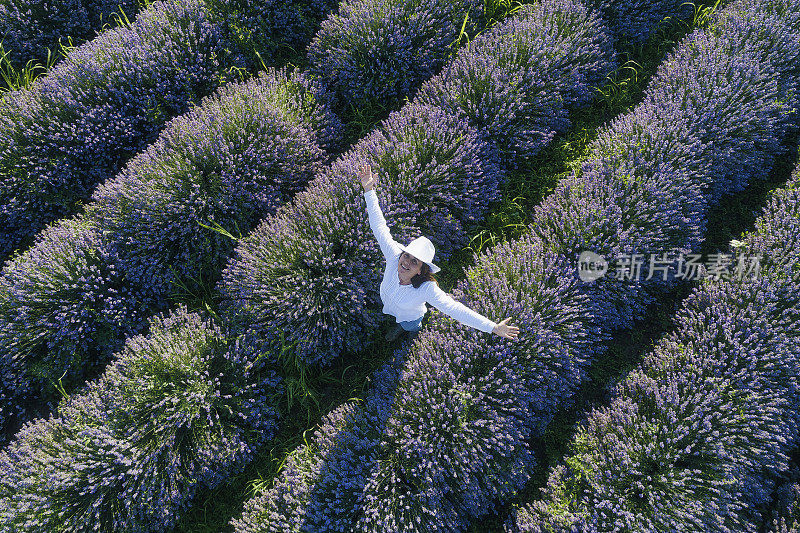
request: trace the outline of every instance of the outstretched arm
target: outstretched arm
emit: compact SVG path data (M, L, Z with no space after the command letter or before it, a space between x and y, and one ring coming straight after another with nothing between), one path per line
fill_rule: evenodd
M364 195L367 207L369 223L382 252L387 260L391 257L399 255L401 250L398 244L392 237L379 205L375 188L376 179L369 166L365 164L360 171L359 176L362 186L365 191Z
M430 293L427 301L440 311L466 325L480 330L489 333L494 329L496 323L455 300L448 294L443 291L436 283L430 283L429 286Z
M507 325L509 318L505 319L498 324L478 313L461 303L455 300L441 289L436 283L429 283L429 295L428 302L442 312L466 325L488 333L494 333L500 336L516 340L519 331L517 327Z

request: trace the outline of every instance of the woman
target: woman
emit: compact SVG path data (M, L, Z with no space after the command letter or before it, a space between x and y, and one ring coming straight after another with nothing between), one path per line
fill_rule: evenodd
M419 237L404 247L394 241L379 206L375 190L376 180L369 165L362 165L359 175L366 202L370 226L388 263L379 289L383 305L383 313L395 316L398 324L386 334L386 340L392 341L405 331L419 331L424 316L427 311L426 302L431 304L442 312L468 326L514 340L518 338L518 327L506 325L510 318L496 323L456 301L440 289L432 275L441 269L432 263L435 252L433 244L425 237Z

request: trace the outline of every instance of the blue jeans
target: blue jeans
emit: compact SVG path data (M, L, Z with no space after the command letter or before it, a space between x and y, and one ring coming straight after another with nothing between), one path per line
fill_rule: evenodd
M399 322L399 324L404 330L409 331L418 331L421 329L421 325L424 315L415 320L409 321Z

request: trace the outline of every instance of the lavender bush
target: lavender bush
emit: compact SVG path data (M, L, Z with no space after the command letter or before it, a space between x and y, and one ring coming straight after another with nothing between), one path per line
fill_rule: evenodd
M235 258L227 265L219 285L223 309L277 343L280 330L286 334L285 342L296 342L296 357L308 363L327 363L343 349L364 347L370 337L369 332L377 326L380 314L378 288L380 281L382 256L366 219L363 195L355 177L358 166L367 161L378 173L387 221L392 221L393 237L403 244L422 233L429 236L443 258L466 238L464 225L475 221L486 211L487 204L498 197L498 170L484 164L487 147L466 124L434 107L411 105L389 116L380 128L354 146L313 181L308 188L258 226L237 248Z
M787 467L788 453L798 440L798 401L800 397L800 258L792 243L800 232L800 170L796 170L787 188L776 192L739 253L745 256L763 255L758 278L706 280L685 302L676 318L677 330L662 339L637 370L618 385L617 396L610 406L595 409L576 434L569 457L551 473L544 499L522 509L509 525L514 531L573 531L577 525L584 529L753 531L752 523L759 518L754 505L768 503L776 474Z
M479 0L456 2L445 0L346 0L340 4L338 13L325 20L309 45L308 52L311 72L323 78L335 91L346 114L358 113L372 116L395 107L400 98L413 93L423 81L439 71L453 48L467 16L466 32L473 34L479 30L483 11L483 2Z
M24 0L0 0L0 41L12 65L16 68L22 67L29 61L43 61L47 58L46 50L56 51L59 39L70 37L74 45L78 45L95 35L103 26L111 20L114 13L124 13L131 21L141 7L140 0L62 0L51 2Z
M549 249L565 256L575 266L582 250L591 250L607 258L640 254L644 257L667 250L671 254L691 251L691 244L699 242L705 225L702 197L691 183L686 183L681 172L670 171L669 164L659 168L652 175L632 176L590 160L581 170L562 180L551 195L536 208L530 229ZM591 284L584 284L582 291L591 297L588 304L595 321L605 330L629 327L634 319L656 298L658 291L651 286L664 282L656 276L650 280L621 279L609 274ZM674 268L668 272L668 280L674 281ZM625 142L621 134L617 140ZM633 135L629 142L633 145Z
M199 487L211 487L251 458L253 448L273 436L276 416L275 398L282 393L276 374L265 367L255 339L230 339L212 322L181 309L170 315L152 319L149 335L130 338L109 371L79 395L63 400L57 417L28 423L13 443L0 454L0 522L4 530L71 531L163 531L169 529Z
M703 178L719 185L710 189L710 201L715 202L721 195L740 192L750 179L765 177L773 159L780 149L773 136L785 134L788 124L795 121L796 95L788 88L796 83L798 68L794 60L800 53L800 42L797 30L800 26L800 15L791 12L780 14L776 11L781 2L759 4L749 2L733 4L732 9L723 11L707 34L710 44L683 48L670 57L656 77L649 99L664 101L670 95L681 99L681 90L688 91L687 85L702 76L725 76L732 88L720 94L715 106L710 108L705 100L680 100L683 109L701 115L708 115L710 129L701 132L702 149L712 166ZM763 81L752 80L749 88L734 87L739 76L746 76L748 71L751 76L758 75ZM695 61L700 68L709 68L708 73L700 71L688 72L682 66ZM697 53L709 55L703 60L697 57ZM748 114L743 114L744 108L748 108ZM754 173L751 167L761 171Z
M129 282L101 241L99 228L91 221L80 217L56 222L39 235L34 248L9 260L0 280L0 377L5 395L0 401L0 428L10 431L37 412L35 400L53 397L57 383L69 389L101 368L115 351L121 347L125 336L141 329L145 324L145 318L151 310L139 287Z
M73 213L90 195L95 185L113 176L129 158L153 141L169 119L182 113L221 84L230 68L242 64L242 52L235 47L226 28L201 0L170 2L156 2L140 13L131 26L112 29L73 51L48 74L26 89L7 94L0 103L0 218L4 230L0 238L0 257L6 258L15 249L25 247L35 233L50 221Z
M86 212L103 230L103 239L118 258L118 266L130 279L148 289L155 298L163 299L181 287L190 293L197 293L205 286L213 286L235 243L232 239L201 225L217 224L231 233L247 233L262 218L290 199L318 172L329 157L320 145L329 151L336 150L341 136L341 122L330 112L330 95L319 82L298 71L270 69L248 83L228 85L202 102L201 106L173 120L153 145L132 160L120 174L98 187Z
M505 167L516 168L524 159L533 157L559 133L570 128L569 109L589 103L593 98L594 88L616 65L610 34L603 20L581 3L568 0L523 5L515 14L492 31L481 34L440 73L422 86L416 99L418 103L436 105L451 114L463 117L496 149Z
M220 285L225 308L276 341L294 343L296 356L306 363L327 363L344 350L356 350L368 345L380 314L378 289L383 259L367 224L363 197L355 178L358 165L368 161L380 176L382 207L396 240L403 243L423 233L433 241L441 258L466 242L465 226L482 218L489 203L498 197L497 188L500 177L495 149L477 137L483 133L466 125L468 116L428 105L415 103L392 115L383 123L384 132L374 132L335 163L288 207L268 219L237 248L237 258L227 267ZM537 12L552 13L550 6L527 7L491 31L504 36L502 40L489 38L476 41L474 49L465 50L458 56L503 65L515 55L509 51L516 35L505 30L506 25L524 34L530 33L530 40L549 39L553 48L560 51L563 40L571 44L563 49L579 48L568 31L563 39L557 28L565 21L555 16L537 16ZM543 89L543 79L530 76L528 85L520 85L516 93L551 91L572 94L573 86L566 87L564 78ZM609 68L611 52L598 52L580 77L595 78L592 68ZM541 146L552 137L551 124L519 126L531 138L538 127ZM582 35L590 49L601 47L604 37ZM568 13L583 13L572 3L557 4ZM581 25L587 20L586 16L565 17L566 21ZM447 88L446 77L427 93L435 96L438 87ZM534 69L539 58L530 54L527 69ZM525 99L528 109L536 108L536 99ZM476 78L474 92L480 92L485 86ZM516 106L517 97L509 95L508 106ZM460 76L459 69L449 69L450 76ZM504 81L500 74L495 83Z
M343 457L377 457L358 470L335 470L327 484L315 480L315 489L299 488L297 494L319 493L318 499L296 508L277 508L272 494L247 505L245 516L237 523L243 531L277 530L324 504L329 522L315 530L351 531L400 525L407 531L459 531L520 488L532 468L528 438L540 435L555 411L569 404L569 397L582 378L584 364L598 353L611 330L630 324L639 307L674 280L676 272L640 285L607 276L589 284L576 279L575 251L582 248L600 252L646 253L698 245L713 191L721 186L702 174L712 165L750 158L769 164L786 117L778 86L780 60L772 63L742 42L736 60L705 61L716 49L731 43L695 32L684 41L674 57L686 57L686 71L709 72L707 81L691 83L677 95L664 90L666 73L679 67L668 62L648 88L644 103L630 113L642 118L617 120L608 131L617 151L597 149L581 171L565 181L536 209L530 232L519 241L499 246L480 255L455 293L469 306L489 315L513 316L521 328L519 344L493 338L478 345L476 334L437 314L410 348L382 436L369 440L360 439L323 459L334 466ZM728 443L743 458L731 468L745 479L741 493L752 489L764 471L745 469L748 459L759 465L776 449L771 442L743 451L742 431L782 430L793 426L786 418L776 423L773 416L782 391L767 396L717 389L712 384L683 405L686 410L707 400L731 430L731 440L719 440L712 430L705 433L708 448L719 455ZM754 313L753 342L759 342L758 354L766 354L774 333L793 320L800 324L796 313L776 304L765 320ZM739 123L729 126L739 137L726 146L690 151L713 143L706 135L723 111L738 113ZM789 353L782 349L766 355L762 366L774 377L785 375L777 361ZM797 297L787 288L772 291L790 302ZM356 430L342 429L335 439L345 443ZM710 495L721 486L713 480L700 495ZM572 530L592 530L589 523L573 522ZM728 344L738 350L747 342L745 336ZM752 167L749 180L760 177L764 170ZM661 452L661 448L643 447L648 457ZM749 293L756 301L763 287L756 287ZM754 333L768 324L771 329L759 337ZM635 491L635 484L618 483ZM748 381L755 391L758 379Z
M775 65L778 75L779 97L784 103L781 130L781 135L796 134L797 124L796 116L800 102L800 35L795 31L800 25L800 14L791 3L781 2L762 2L755 0L744 1L739 0L726 9L718 13L713 24L709 27L709 32L721 39L720 44L734 50L744 45L763 60Z

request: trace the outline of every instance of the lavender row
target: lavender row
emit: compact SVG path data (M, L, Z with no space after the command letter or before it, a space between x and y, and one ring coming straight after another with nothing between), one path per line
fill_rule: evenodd
M46 2L26 0L1 0L0 5L0 40L11 64L15 68L21 68L30 61L46 61L46 50L56 51L60 39L70 38L73 45L78 45L91 38L109 22L114 14L123 15L132 20L142 7L142 0L62 0L54 2Z
M285 533L289 531L353 531L351 524L330 514L330 508L324 504L314 506L309 504L313 497L310 489L323 479L330 479L331 470L338 468L357 468L362 461L369 461L370 457L359 454L378 444L392 406L395 390L403 368L405 349L400 348L373 376L370 389L363 401L372 408L363 410L357 402L350 401L338 407L324 417L318 428L310 438L310 444L298 448L287 456L282 471L281 479L269 492L274 504L270 509L258 506L255 499L245 503L245 518L234 522L238 531L268 531L276 533ZM401 527L386 528L376 522L369 530L376 531L398 531ZM344 494L349 490L349 486L327 486L328 490ZM339 451L351 447L355 453L340 456ZM334 466L329 461L333 456L338 459Z
M0 104L0 257L5 261L14 250L26 248L38 232L53 220L74 214L89 197L96 185L114 176L131 157L152 142L170 119L185 112L216 89L230 74L232 68L246 66L242 47L237 45L225 17L209 8L203 0L177 1L155 2L139 14L131 26L111 29L74 50L46 75L25 89L6 94ZM305 12L312 26L336 5L332 0L299 0L273 7L268 18L281 20L285 12ZM308 31L299 36L291 32L297 28L279 28L268 38L278 43L300 46ZM265 61L272 65L273 58L266 55Z
M739 2L726 9L710 32L694 32L665 61L648 86L643 103L607 127L585 167L564 181L536 210L528 235L480 255L454 294L487 316L513 316L520 329L520 341L488 340L437 313L413 343L392 398L390 413L383 413L378 436L368 431L381 407L366 401L362 418L368 422L324 437L337 443L323 457L304 447L296 453L318 462L314 476L299 477L291 470L281 474L270 492L247 503L244 515L233 523L239 531L311 530L320 531L385 530L458 531L504 502L527 482L535 463L528 439L541 434L555 412L568 404L571 394L584 377L586 363L598 354L612 330L630 325L635 316L674 280L675 271L666 279L638 283L606 277L591 283L581 281L574 272L578 252L588 249L604 255L693 250L700 244L713 191L736 187L712 182L730 178L712 173L713 167L750 169L750 176L738 174L741 183L760 177L771 162L782 136L797 119L789 112L796 103L796 93L781 90L796 86L800 31L796 1L780 0L765 3Z
M382 257L364 215L364 200L355 176L358 167L367 161L377 173L383 210L395 239L403 243L420 234L430 237L442 259L466 243L469 226L482 219L492 201L498 198L505 165L531 156L549 143L555 133L569 127L568 106L588 102L594 85L614 67L614 54L603 22L578 2L564 0L526 5L508 19L477 37L443 72L424 84L411 104L391 115L379 128L346 153L293 200L259 225L238 247L219 284L226 312L274 343L291 343L296 357L307 364L326 364L345 350L360 350L372 343L380 318L379 287Z
M171 121L155 143L132 160L120 174L99 187L83 215L54 223L39 235L33 247L8 261L0 281L0 381L4 396L0 402L0 423L9 434L54 395L57 381L69 391L100 371L128 336L143 331L148 316L167 307L179 290L195 295L216 281L235 241L208 228L213 226L229 232L245 232L300 190L331 157L324 149L337 148L343 128L330 109L331 95L320 83L299 72L271 69L245 84L231 84L204 100L201 106Z
M233 338L208 319L181 309L169 316L152 318L149 335L131 337L105 374L79 395L69 397L60 404L58 416L27 423L17 438L0 455L0 523L4 531L164 531L171 528L196 491L203 487L212 487L250 460L256 448L274 436L278 414L274 406L283 390L276 373L264 365L268 359L258 348L257 338Z
M572 441L570 457L551 471L544 498L520 509L509 523L509 530L530 532L631 530L636 531L756 531L755 524L763 519L755 506L768 504L777 474L788 467L788 453L798 444L800 385L800 258L795 246L800 231L800 167L785 189L778 190L737 253L763 257L757 276L715 280L709 278L686 299L675 320L677 329L661 340L638 368L618 384L616 397L610 405L593 410Z

